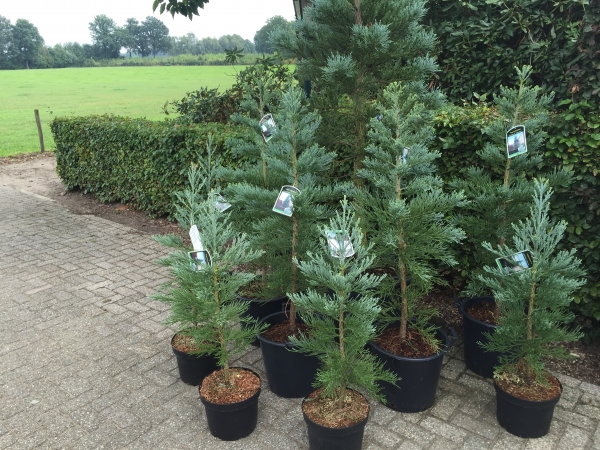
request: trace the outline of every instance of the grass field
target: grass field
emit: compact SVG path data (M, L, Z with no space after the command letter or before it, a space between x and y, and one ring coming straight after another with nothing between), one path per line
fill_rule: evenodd
M54 149L55 145L48 124L56 116L76 116L96 114L111 114L133 117L145 117L151 120L160 120L166 118L161 109L165 102L182 98L186 92L196 90L203 86L224 90L232 85L235 80L235 70L230 66L179 66L157 67L76 68L35 70L0 71L0 157L40 150L34 110L38 108L43 126L45 149Z

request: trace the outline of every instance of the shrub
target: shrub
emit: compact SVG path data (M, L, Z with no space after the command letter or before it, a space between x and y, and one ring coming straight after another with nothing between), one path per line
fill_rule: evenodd
M208 135L212 134L213 142L225 165L236 165L239 161L222 144L231 137L242 138L247 132L236 126L211 123L191 125L182 125L172 121L153 122L149 120L110 116L86 116L88 117L55 118L50 124L56 145L57 171L67 189L79 188L85 193L92 193L102 202L118 201L129 204L154 216L173 214L173 193L185 187L185 175L191 163L195 163L205 152Z

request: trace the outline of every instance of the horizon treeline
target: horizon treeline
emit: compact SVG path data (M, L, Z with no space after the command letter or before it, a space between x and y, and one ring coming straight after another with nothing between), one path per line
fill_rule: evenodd
M170 36L168 27L156 17L148 16L142 23L133 18L128 18L123 26L118 26L115 21L104 15L95 16L89 27L92 44L80 44L74 41L47 47L36 26L24 19L17 19L14 25L6 18L0 15L0 70L16 69L81 67L93 67L99 65L98 61L104 60L166 56L190 55L199 57L198 64L203 64L202 55L215 54L224 54L226 50L237 48L249 55L269 49L267 43L268 34L274 26L289 24L283 17L276 16L268 20L265 26L256 32L253 42L237 34L198 39L193 32L182 36ZM186 60L186 64L192 63Z

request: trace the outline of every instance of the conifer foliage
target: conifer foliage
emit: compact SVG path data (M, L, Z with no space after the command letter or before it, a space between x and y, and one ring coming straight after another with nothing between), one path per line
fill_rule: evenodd
M338 140L350 149L349 157L353 160L353 177L360 167L365 146L366 126L373 111L371 103L381 90L391 82L401 80L405 82L427 80L437 69L437 65L428 55L435 45L435 35L420 24L426 11L424 0L314 0L311 7L304 9L304 19L295 22L293 30L281 29L272 33L271 40L278 51L296 58L298 78L302 81L310 80L315 89L311 101L333 126L327 128L328 143ZM351 128L340 128L338 120L347 116L351 117Z
M498 115L496 120L482 130L491 140L478 154L482 162L481 166L468 168L465 172L465 177L459 180L454 180L451 185L455 189L464 191L469 203L462 214L457 216L457 221L467 234L467 242L473 247L474 265L469 290L470 294L482 294L481 289L477 282L477 275L482 272L476 268L491 263L490 254L481 247L482 241L490 241L501 245L511 239L514 231L511 225L528 216L533 190L533 177L539 175L539 168L543 165L542 146L547 135L544 129L550 122L548 110L553 99L553 95L541 95L541 88L528 86L528 79L532 70L530 66L525 66L521 69L517 69L519 84L514 88L501 87L500 95L493 96ZM526 133L527 153L508 159L506 145L506 134L509 129L518 125L524 125ZM547 175L553 185L566 184L569 179L569 174L561 170Z
M225 369L225 376L229 380L229 360L235 355L243 352L261 329L250 317L242 317L249 303L236 300L236 292L253 279L255 275L240 270L240 266L247 264L260 256L261 251L251 249L246 237L233 229L229 219L230 212L221 212L216 208L215 199L209 191L213 177L212 147L208 146L209 159L200 163L199 167L191 167L188 173L189 187L182 192L177 193L176 218L181 227L188 231L192 225L197 225L203 246L210 256L209 264L192 264L187 253L190 249L177 235L153 236L160 243L175 250L158 263L170 268L171 278L153 298L171 305L171 312L165 324L179 324L179 333L193 337L196 349L194 353L217 356L219 366ZM245 326L238 326L243 321Z
M486 241L482 246L495 257L510 259L513 254L520 251L529 250L533 258L533 267L515 272L497 267L484 266L486 274L479 276L479 280L491 289L495 298L499 301L501 311L498 326L490 336L485 348L491 351L501 352L500 365L495 371L495 375L523 385L543 381L544 357L566 357L565 349L551 344L578 340L582 335L578 330L569 329L568 325L574 317L568 309L573 293L586 282L582 277L586 274L580 267L581 261L575 257L575 250L555 252L567 226L566 222L553 223L548 215L552 192L547 183L536 179L534 185L533 204L530 217L513 226L514 234L512 245L494 246Z
M382 120L372 119L369 135L371 143L368 147L363 169L359 171L359 175L370 181L372 189L363 189L360 203L365 210L360 215L368 218L367 237L373 240L377 257L377 267L393 271L399 280L389 279L385 297L388 301L384 314L389 322L400 319L400 341L406 341L408 320L415 320L414 325L429 342L433 350L438 350L433 337L434 331L425 324L434 312L416 307L417 300L429 291L437 277L437 266L434 261L451 265L456 263L448 245L459 242L464 236L463 232L448 222L451 213L456 207L465 205L460 192L444 193L441 179L434 175L435 167L434 162L440 155L427 149L427 145L433 137L433 130L430 124L435 110L444 99L438 91L430 91L421 83L406 83L393 83L385 89L379 104ZM394 285L399 282L400 290Z
M341 212L331 219L328 227L321 227L321 249L315 253L309 252L307 259L298 262L299 269L313 286L304 293L290 294L290 298L295 302L303 319L310 329L310 337L291 338L298 351L317 356L322 361L314 387L323 387L322 396L336 399L336 407L341 408L344 403L346 388L361 388L375 395L379 392L378 380L396 383L396 377L383 369L381 364L365 347L375 336L374 323L380 311L378 299L372 295L383 277L365 273L375 259L371 253L372 245L366 246L362 244L362 233L354 216L349 210L347 201L343 199ZM341 239L338 257L333 256L325 240L332 229ZM352 256L346 257L346 251L350 245L356 253ZM328 288L331 293L321 293L314 288ZM349 236L347 241L342 241L345 233Z
M339 198L339 187L328 185L325 176L335 156L315 143L315 132L321 122L318 113L308 111L304 93L301 89L291 87L281 96L278 112L273 114L276 126L273 132L273 138L262 147L257 147L261 153L256 152L255 161L247 170L237 172L230 178L238 182L230 185L227 192L238 211L246 211L251 220L247 229L252 229L252 244L254 248L264 250L262 293L271 297L300 291L306 287L306 281L298 271L294 258L302 260L308 250L315 248L318 242L318 225L327 220L331 213L328 203ZM282 186L291 186L299 190L299 194L293 196L293 211L291 217L274 212L273 207ZM290 320L295 327L294 306L291 302Z

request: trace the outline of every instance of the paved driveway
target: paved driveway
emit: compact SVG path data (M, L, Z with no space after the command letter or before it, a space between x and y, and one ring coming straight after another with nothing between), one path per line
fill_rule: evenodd
M234 443L224 443L210 436L196 388L180 383L169 343L172 332L160 323L167 316L167 307L146 297L164 280L164 270L152 262L166 252L146 234L93 216L74 215L50 200L10 188L0 187L0 449L56 448L73 449L129 448L134 449L308 449L306 430L300 410L300 399L280 399L268 391L259 348L251 350L238 362L264 375L257 430L249 437ZM459 345L445 361L436 406L421 414L401 414L374 404L364 440L364 449L511 449L600 449L600 387L560 375L564 390L549 436L529 441L507 434L495 421L495 402L492 384L465 370Z

